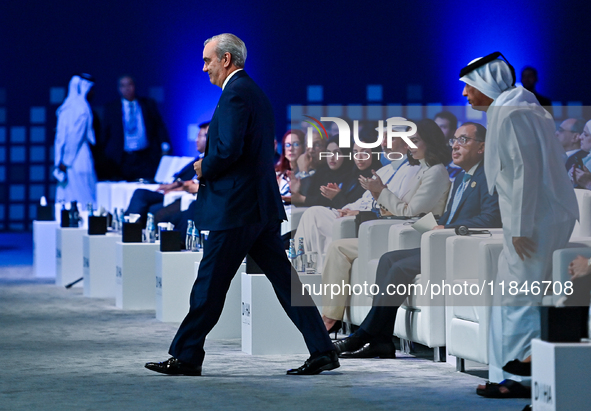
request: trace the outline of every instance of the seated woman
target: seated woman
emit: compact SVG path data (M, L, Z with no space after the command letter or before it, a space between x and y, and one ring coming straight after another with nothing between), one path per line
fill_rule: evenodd
M320 187L321 194L328 200L327 206L337 209L341 208L360 199L366 190L361 186L360 177L370 178L373 176L372 171L381 168L381 163L377 156L372 153L382 151L379 146L373 149L361 147L354 143L353 148L352 156L355 167L352 168L349 175L345 179L344 183L340 186L336 184L332 183ZM370 138L360 138L364 142L370 142Z
M292 204L307 207L317 205L322 205L329 206L332 200L322 194L321 187L326 186L331 183L337 186L342 187L348 177L350 177L351 168L350 151L348 148L340 148L338 145L338 136L334 136L329 139L327 146L326 151L332 153L332 155L323 160L323 164L319 168L310 178L310 185L307 191L307 196L300 193L300 180L296 178L291 180L291 197Z
M296 174L298 172L297 161L300 155L302 155L304 151L304 133L300 130L288 130L284 135L282 139L282 153L275 167L276 174L281 196L285 204L291 204L291 193L289 185L291 176Z
M417 146L408 150L409 163L418 163L419 167L418 173L411 173L410 179L407 173L397 173L393 180L394 190L390 185L386 186L380 177L376 174L374 179L360 178L363 187L370 191L378 203L382 213L410 217L429 212L439 216L443 213L450 185L449 176L445 166L450 160L450 154L445 142L445 138L441 130L433 120L425 119L417 122L417 132L410 139ZM328 249L322 274L323 284L348 284L350 280L350 271L352 263L358 256L358 239L342 239L332 243ZM332 299L328 295L323 298L323 318L328 331L341 325L336 322L342 319L347 299L347 295L339 295Z

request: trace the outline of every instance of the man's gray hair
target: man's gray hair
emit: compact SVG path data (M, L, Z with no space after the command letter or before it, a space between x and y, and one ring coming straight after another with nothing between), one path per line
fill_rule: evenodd
M244 67L247 54L247 50L245 44L241 39L234 35L229 33L224 33L212 37L206 40L203 45L205 45L212 41L218 41L217 45L215 47L216 54L219 60L223 57L225 53L230 53L232 57L232 61L239 69Z

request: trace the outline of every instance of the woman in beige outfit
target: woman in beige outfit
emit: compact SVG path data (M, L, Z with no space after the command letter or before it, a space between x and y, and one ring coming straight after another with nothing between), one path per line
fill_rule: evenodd
M360 179L363 186L370 191L381 209L382 215L391 215L412 217L431 212L436 215L441 215L444 210L448 192L451 184L445 166L449 163L451 158L449 149L445 143L445 138L442 132L435 122L427 119L417 122L417 133L410 138L417 147L408 150L409 165L420 165L419 173L397 173L398 180L393 190L391 184L387 187L378 175L373 179ZM352 263L358 256L358 238L337 240L331 243L328 249L322 274L322 284L348 284L350 280L350 272ZM343 317L348 295L338 295L331 299L330 295L323 298L323 319L328 330L332 329Z

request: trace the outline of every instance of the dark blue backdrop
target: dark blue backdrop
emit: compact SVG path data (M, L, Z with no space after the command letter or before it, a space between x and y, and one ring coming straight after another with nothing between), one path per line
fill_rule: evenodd
M588 1L578 0L569 3L568 9L556 2L500 0L493 2L457 1L436 2L280 1L272 2L227 0L223 2L112 0L93 1L10 1L0 4L0 89L4 89L6 98L0 105L6 111L5 133L9 134L14 126L29 126L31 107L47 107L45 143L49 152L53 139L56 105L49 105L49 87L66 87L71 74L78 71L90 71L97 79L96 96L93 105L98 108L116 96L116 79L122 72L135 74L139 94L148 94L149 87L163 87L164 99L160 107L172 137L175 154L193 154L193 144L186 141L188 124L203 121L211 116L220 92L202 71L202 44L207 37L223 32L233 32L245 41L248 48L247 71L265 90L274 104L278 137L286 129L288 104L306 104L306 85L322 85L324 90L323 104L366 104L366 86L373 83L383 85L383 103L426 103L465 104L457 78L458 70L473 58L497 50L501 50L519 71L526 64L538 67L540 76L539 91L554 101L578 101L591 105L591 83L589 76L591 30ZM25 184L24 205L36 201L36 195L27 190L29 168L23 167L25 174L17 177L8 154L0 168L0 229L22 227L1 223L16 220L8 215L11 202L10 184ZM422 85L422 98L414 101L407 100L407 84ZM26 206L21 224L26 229L32 213ZM8 136L1 144L9 154L12 141ZM47 195L53 195L48 174L45 180ZM28 132L23 144L30 145ZM43 164L50 168L49 156Z

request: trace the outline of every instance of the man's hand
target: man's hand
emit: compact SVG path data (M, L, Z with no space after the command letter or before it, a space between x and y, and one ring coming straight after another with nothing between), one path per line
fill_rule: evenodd
M571 279L582 277L590 274L590 268L588 263L588 259L580 255L572 261L569 265L568 269L568 273L571 275Z
M359 182L360 180L361 185L365 190L369 190L372 194L373 198L377 200L383 189L388 188L383 183L381 179L374 170L372 170L373 178L366 178L362 176L359 177Z
M163 192L165 194L172 191L176 191L182 188L182 183L175 181L174 183L168 184L160 184L158 188L157 187L157 191Z
M321 193L323 196L331 200L342 190L334 183L329 183L325 186L321 186L320 189Z
M530 258L533 253L535 252L536 248L536 244L530 238L526 237L512 237L512 242L516 252L523 262L526 258Z
M196 182L192 180L187 180L189 181L185 181L182 185L182 190L187 192L191 194L195 194L198 192L199 188L199 184Z
M443 229L446 227L443 225L438 225L432 228L434 229L431 230L436 230Z
M198 179L201 179L202 177L202 159L200 159L194 163L193 167L196 173Z
M359 210L342 209L338 209L339 217L352 216L359 214Z

